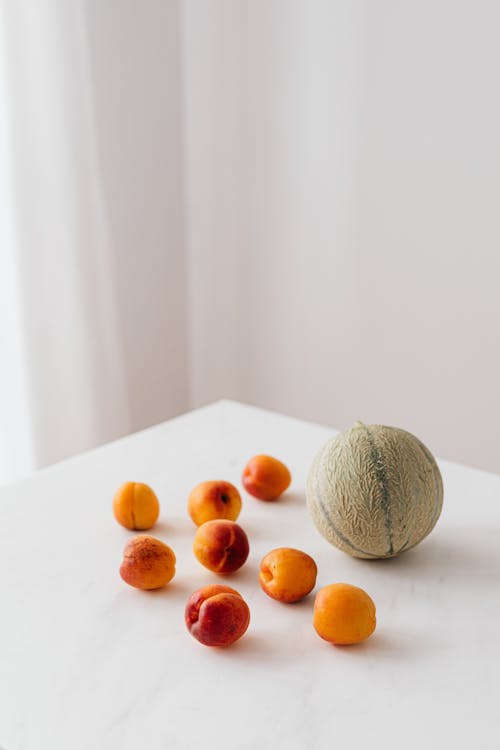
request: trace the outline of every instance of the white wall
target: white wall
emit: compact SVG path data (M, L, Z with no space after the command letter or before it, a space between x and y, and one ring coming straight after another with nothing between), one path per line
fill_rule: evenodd
M500 417L500 299L499 206L500 192L500 48L497 42L500 8L497 3L436 0L423 2L328 0L214 0L210 3L188 0L183 6L183 45L190 322L190 388L194 406L225 395L343 428L356 419L400 425L416 433L440 456L500 471L496 422Z

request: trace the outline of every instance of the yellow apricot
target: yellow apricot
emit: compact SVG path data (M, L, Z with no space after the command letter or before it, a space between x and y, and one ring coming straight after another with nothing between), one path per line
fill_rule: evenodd
M154 525L158 518L160 508L158 498L152 489L146 484L135 482L126 482L116 491L113 501L113 510L116 520L124 527L131 530L145 530L150 528Z
M247 492L260 500L269 501L277 499L289 486L291 482L291 475L286 465L274 457L266 455L257 455L250 459L243 470L242 479L242 484Z
M240 494L237 488L229 482L222 480L210 480L198 484L191 492L188 499L188 513L195 524L199 526L209 520L222 519L236 521L242 506Z
M137 535L125 545L123 561L120 568L120 574L124 581L136 588L148 590L160 588L166 585L175 575L176 558L172 549L160 540L148 535Z
M369 637L376 628L376 613L374 603L367 593L362 589L346 583L336 583L324 587L317 594L315 599L313 624L319 636L325 640L338 645L345 645L357 643Z
M317 571L316 563L309 555L299 550L291 548L278 548L269 552L261 561L259 579L260 584L265 593L277 600L288 603L295 602L305 597L315 586Z

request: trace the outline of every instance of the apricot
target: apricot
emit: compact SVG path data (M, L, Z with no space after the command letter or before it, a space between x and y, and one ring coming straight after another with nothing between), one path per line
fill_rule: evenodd
M368 594L360 588L346 583L336 583L324 587L317 594L315 599L313 624L319 636L325 640L338 645L354 644L364 640L372 634L376 626L376 612L374 603Z
M249 553L249 545L247 535L241 527L233 521L219 519L206 522L197 528L193 544L193 551L200 563L210 570L217 573L231 573L240 568L245 562Z
M287 467L280 461L272 456L262 455L257 455L249 460L244 469L242 476L242 484L247 492L257 498L263 500L268 501L277 499L288 487L291 481L291 475Z
M176 558L172 549L160 540L148 535L138 535L127 542L124 549L124 557L119 571L122 578L125 582L134 587L147 590L160 588L167 584L175 575L175 568Z
M196 591L190 596L185 609L185 621L187 628L193 637L206 646L229 646L241 637L247 629L250 621L250 612L248 606L238 591L226 586L216 584L206 586Z
M113 499L113 510L116 520L124 527L131 530L146 530L152 527L158 519L160 508L158 498L152 489L146 484L135 482L126 482L116 492Z
M297 549L289 548L278 548L269 552L261 561L259 577L260 584L265 593L272 598L282 602L290 603L298 601L308 595L316 585L317 567L315 561L307 554Z
M188 501L188 513L195 524L199 526L207 521L217 519L226 519L234 521L238 518L242 505L239 491L235 486L225 480L213 480L200 483L190 493Z

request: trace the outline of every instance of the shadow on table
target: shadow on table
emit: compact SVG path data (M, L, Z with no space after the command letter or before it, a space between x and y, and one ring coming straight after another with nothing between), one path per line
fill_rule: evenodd
M186 537L191 538L195 535L196 527L188 516L182 519L176 518L174 521L170 522L159 520L150 531L144 533L151 533L155 535L165 535L166 538L181 537Z
M416 547L394 558L367 561L360 560L360 565L376 566L380 575L406 574L432 580L451 581L455 579L478 578L500 580L500 546L498 542L500 529L489 527L480 530L476 527L470 533L460 526L455 532L449 528L440 533L437 529L429 539L425 540Z
M335 652L345 654L346 658L356 659L361 658L366 659L367 656L395 661L409 661L413 658L424 659L426 655L429 659L434 658L434 650L429 646L432 639L427 633L425 643L425 651L422 647L422 640L416 636L412 637L408 634L403 635L385 630L377 629L373 635L363 642L348 646L331 645L331 647Z
M286 505L291 506L306 506L306 498L305 493L297 490L287 490L276 502Z
M187 602L187 598L192 594L194 590L192 582L188 579L184 580L179 576L170 581L168 584L158 589L144 590L136 589L136 596L142 596L145 600L150 599L171 599L175 600L181 595ZM203 585L202 583L199 588Z
M226 649L218 649L217 656L223 658L234 660L239 657L247 663L249 659L263 663L275 665L280 662L286 663L290 663L290 652L286 649L277 649L275 640L268 638L265 634L259 635L252 632L247 632L241 639L231 645L231 647Z

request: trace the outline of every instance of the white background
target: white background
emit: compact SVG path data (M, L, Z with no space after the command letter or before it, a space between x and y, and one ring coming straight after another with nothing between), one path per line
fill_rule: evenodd
M500 97L499 5L493 2L426 1L422 2L215 2L185 4L183 54L187 108L187 154L193 402L199 403L224 394L343 428L358 420L400 425L421 436L439 455L500 471L496 423L500 416Z
M138 4L133 0L53 0L38 13L29 2L0 2L4 31L2 106L7 114L0 135L14 189L1 182L16 220L2 223L2 297L2 423L0 473L5 479L220 397L236 398L344 429L357 419L399 425L416 433L438 455L500 472L496 423L500 417L499 277L500 201L500 48L497 42L500 8L495 2L308 0L191 0Z

